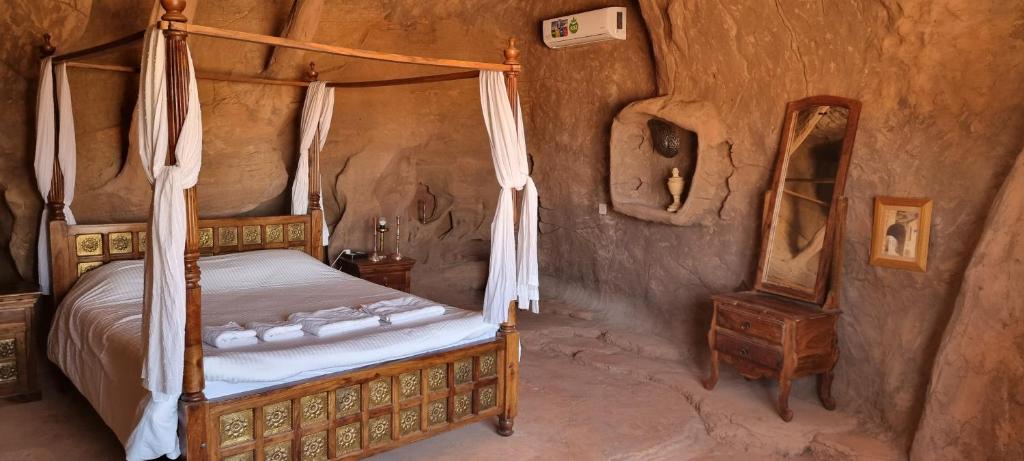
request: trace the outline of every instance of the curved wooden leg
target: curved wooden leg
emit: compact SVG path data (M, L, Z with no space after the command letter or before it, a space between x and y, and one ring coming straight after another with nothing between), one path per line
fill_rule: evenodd
M712 348L710 362L710 375L705 379L701 381L705 389L709 390L713 390L717 383L719 374L718 352L713 349Z
M782 419L787 422L791 421L793 417L793 413L789 406L788 402L791 389L791 380L789 374L782 374L779 379L779 392L777 408L779 414Z
M817 385L818 395L823 407L830 411L835 409L836 405L831 393L831 388L834 376L833 370L817 375Z
M497 433L502 436L507 437L513 435L514 431L513 427L514 423L514 418L507 418L503 416L499 416Z

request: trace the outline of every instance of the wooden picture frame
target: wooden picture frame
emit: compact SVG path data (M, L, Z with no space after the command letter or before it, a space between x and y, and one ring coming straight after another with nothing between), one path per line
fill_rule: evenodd
M921 272L925 272L927 268L932 207L932 200L925 198L905 198L881 196L875 198L870 256L869 263L874 266L895 268Z

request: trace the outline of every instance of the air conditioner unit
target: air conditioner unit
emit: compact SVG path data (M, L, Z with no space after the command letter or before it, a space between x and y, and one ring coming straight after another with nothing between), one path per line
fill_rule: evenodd
M597 10L542 21L542 33L545 44L549 47L555 49L587 44L611 40L626 40L626 7L610 7Z

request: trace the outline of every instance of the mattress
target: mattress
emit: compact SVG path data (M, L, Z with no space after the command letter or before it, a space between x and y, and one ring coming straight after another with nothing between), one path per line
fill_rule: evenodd
M143 261L111 262L83 275L58 308L48 342L48 357L60 367L125 445L136 426L145 427L146 393L141 384L143 350L141 328ZM212 399L490 339L494 338L498 326L484 322L480 313L447 306L444 315L407 324L386 326L325 338L308 335L289 341L257 344L233 349L218 349L204 344L205 395ZM288 314L341 306L353 306L402 297L409 294L376 285L329 268L308 255L294 250L266 250L200 258L204 325L284 320ZM177 437L173 434L153 434L148 437Z

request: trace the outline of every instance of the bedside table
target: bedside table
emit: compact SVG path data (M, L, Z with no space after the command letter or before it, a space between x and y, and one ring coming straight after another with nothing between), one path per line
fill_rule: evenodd
M36 381L36 367L34 353L34 342L36 307L40 293L37 285L25 283L0 284L0 398L11 398L18 401L27 401L38 400L41 396Z
M411 287L411 270L416 261L412 258L404 257L400 260L385 259L379 262L371 262L368 257L353 259L343 257L338 259L335 268L364 280L401 291L408 292Z

